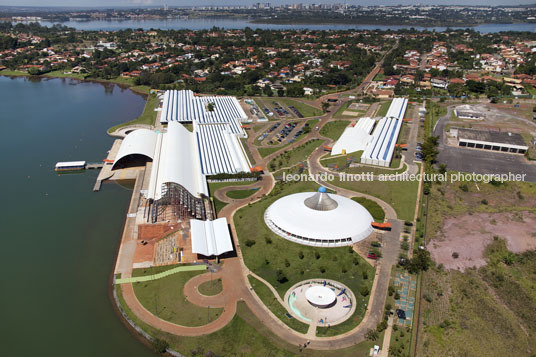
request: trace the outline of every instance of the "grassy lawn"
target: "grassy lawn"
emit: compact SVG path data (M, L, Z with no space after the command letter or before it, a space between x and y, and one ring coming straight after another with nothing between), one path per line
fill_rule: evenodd
M376 342L367 341L346 349L327 351L304 350L300 353L297 347L281 340L263 325L249 309L244 302L237 302L237 313L230 323L222 329L209 335L196 337L186 337L169 334L156 329L148 325L135 316L126 304L121 292L120 286L116 284L116 291L121 308L134 323L152 336L167 341L172 348L186 356L203 356L211 352L219 356L248 356L262 357L266 356L281 357L291 356L330 357L337 357L345 355L352 356L364 356L370 349Z
M339 168L346 166L348 159L350 159L354 162L359 162L361 156L363 152L362 150L355 152L345 155L341 155L333 157L329 156L320 160L321 164L325 167L329 167L329 165L335 165Z
M27 72L14 70L5 69L1 71L0 70L0 74L6 76L29 76L29 74Z
M219 277L218 279L214 279L213 281L208 281L203 283L198 286L198 291L202 294L207 296L211 296L219 294L223 290L222 281Z
M309 325L302 322L292 317L287 317L287 310L279 302L273 294L273 292L263 283L257 279L251 276L248 276L249 281L255 292L263 302L270 310L275 315L284 323L292 329L301 333L306 333L309 327Z
M158 99L156 95L149 95L143 112L139 117L131 121L120 124L108 129L108 132L112 132L118 129L129 125L138 124L142 124L154 126L157 114L157 113L154 109L158 103Z
M284 98L279 97L273 99L278 102L287 106L293 106L305 117L309 117L318 116L322 115L322 111L319 109L311 106L305 103L298 99ZM290 113L295 114L294 111Z
M355 197L351 199L357 202L366 208L373 217L376 222L384 222L385 217L385 213L381 206L376 203L376 202L366 198L362 197Z
M300 145L289 151L284 152L279 155L270 161L268 166L271 171L275 171L277 169L285 167L289 167L294 165L306 159L323 141L319 139L314 139Z
M190 303L184 296L183 289L186 282L195 276L205 273L202 271L194 271L190 272L181 272L161 279L133 284L136 297L145 308L155 315L167 321L185 326L201 326L217 319L222 312L224 308L212 308L208 309ZM134 269L133 276L140 276L150 274L154 274L169 269L170 266L141 269Z
M389 101L381 103L380 107L376 114L377 117L384 117L387 113L388 110L390 106L392 101Z
M225 202L223 202L214 197L214 192L223 187L232 186L237 186L248 185L254 183L254 181L238 181L234 182L226 182L208 183L209 192L214 203L215 209L216 209L216 213L219 213L223 207L224 207L228 204Z
M71 78L81 80L83 80L89 75L87 74L67 73L69 74L63 73L68 70L55 70L57 71L52 71L44 74L42 75L46 77L61 78Z
M339 178L335 178L333 184L344 188L378 197L392 206L396 212L398 219L413 221L417 196L418 186L418 181L381 181L377 180L373 181L340 181Z
M347 332L351 330L357 326L362 319L363 315L359 312L359 308L355 310L353 315L345 321L339 324L332 326L316 326L316 332L318 337L323 337L336 336Z
M373 81L381 81L385 80L385 75L383 73L379 73L374 77Z
M368 296L360 295L360 287L365 286L371 289L374 273L374 269L349 247L331 248L317 248L298 244L287 240L273 233L265 224L263 215L268 206L281 197L298 192L314 192L319 188L314 182L290 182L278 183L270 194L254 204L242 208L235 214L234 219L239 241L241 245L245 263L250 269L270 283L282 297L289 288L296 283L306 279L319 278L333 279L346 285L354 292L360 316L364 313L363 305L368 301ZM249 242L246 246L246 241L253 241L253 245Z
M235 190L227 192L227 194L226 194L229 198L236 199L243 199L249 197L259 190L255 189L247 189L245 190Z
M325 124L320 130L320 134L333 140L338 140L341 135L346 128L350 123L349 121L341 120L337 120L335 121L331 121Z

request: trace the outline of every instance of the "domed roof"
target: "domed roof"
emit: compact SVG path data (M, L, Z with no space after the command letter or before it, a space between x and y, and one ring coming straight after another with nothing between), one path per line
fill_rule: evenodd
M317 193L310 197L304 200L304 204L308 207L315 210L322 211L327 211L332 210L337 208L338 203L334 200L325 192L327 190L322 186ZM320 190L325 189L322 191Z
M308 245L315 245L320 244L328 246L344 245L351 244L366 238L373 232L371 225L373 219L368 210L358 203L348 198L335 194L303 192L282 197L271 204L265 212L265 221L272 231L284 238ZM311 208L311 202L316 204ZM317 243L321 239L324 243Z

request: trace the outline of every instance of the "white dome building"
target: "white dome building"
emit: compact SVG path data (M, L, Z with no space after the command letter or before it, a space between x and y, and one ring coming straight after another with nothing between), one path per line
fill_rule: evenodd
M321 247L337 247L351 245L368 237L373 231L371 224L374 220L368 210L355 201L339 195L326 193L326 189L322 186L317 193L308 192L289 195L279 199L269 206L264 215L265 222L273 232L288 240L305 245Z

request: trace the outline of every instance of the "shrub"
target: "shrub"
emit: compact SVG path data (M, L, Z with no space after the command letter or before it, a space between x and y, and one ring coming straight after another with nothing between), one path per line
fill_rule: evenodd
M484 199L480 202L484 205L488 205L488 201L485 199Z
M464 183L465 184L462 184L458 187L464 192L468 192L469 190L469 189L468 185Z
M254 240L249 239L245 241L245 245L248 247L251 247L256 244L256 241Z
M326 271L326 268L322 266L321 267L320 265L319 270L323 275Z
M365 297L366 296L368 295L370 291L369 290L368 286L364 285L362 285L359 290L360 294Z
M367 271L363 271L362 273L362 277L364 280L368 279L368 273Z
M288 259L285 259L284 263L285 265L285 267L290 267L291 264L290 263Z
M393 295L395 291L395 290L394 286L390 285L388 288L388 292L389 296L393 296Z
M286 276L282 270L280 269L279 268L276 272L276 278L278 282L282 284L287 282L288 280Z
M301 250L298 255L299 257L299 259L303 259L304 258L304 254Z
M457 252L453 252L452 255L453 258L456 259L459 257L459 253Z
M265 242L268 244L272 244L272 240L271 237L267 236L265 236Z
M314 255L315 253L315 258L318 260L321 256L319 252L318 251L315 251Z
M169 346L168 342L164 340L157 338L155 338L152 342L152 346L155 352L162 354L166 352L166 351Z

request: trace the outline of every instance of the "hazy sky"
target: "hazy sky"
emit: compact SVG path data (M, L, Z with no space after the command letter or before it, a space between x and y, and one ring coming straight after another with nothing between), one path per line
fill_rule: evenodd
M157 6L166 3L171 6L212 5L246 5L258 2L270 2L273 4L302 3L342 3L368 5L386 5L401 4L405 5L410 4L441 4L450 5L455 4L478 5L504 5L527 4L536 3L536 0L434 0L350 0L346 1L342 0L274 0L270 1L266 0L199 0L195 2L182 0L0 0L0 5L21 6L82 6L86 7L105 6L131 6L148 5Z

